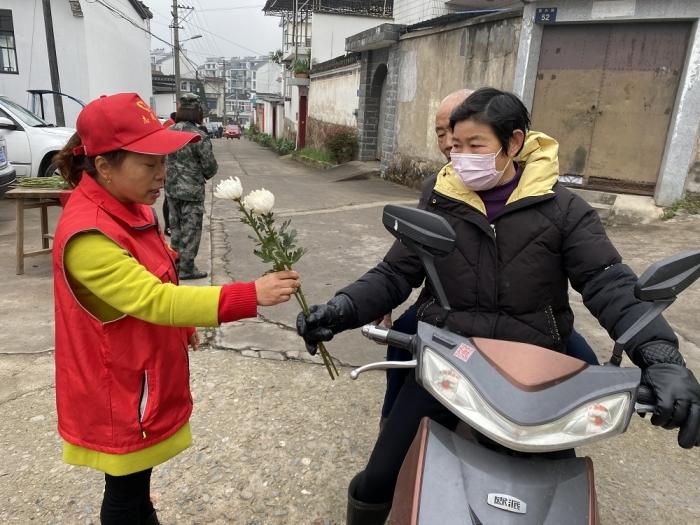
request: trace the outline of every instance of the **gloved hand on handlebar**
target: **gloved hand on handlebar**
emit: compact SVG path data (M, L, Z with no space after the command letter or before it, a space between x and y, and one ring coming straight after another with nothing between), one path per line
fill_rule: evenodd
M297 333L304 338L307 351L312 355L316 355L318 342L330 341L334 335L354 326L357 321L357 316L355 306L350 298L344 294L339 294L325 304L311 306L308 317L302 311L297 315Z
M656 400L656 407L651 420L652 424L668 429L679 428L678 443L682 448L690 448L700 445L700 385L692 371L685 367L684 361L676 346L666 341L651 342L636 350L631 356L633 361L643 369L641 382L653 390Z

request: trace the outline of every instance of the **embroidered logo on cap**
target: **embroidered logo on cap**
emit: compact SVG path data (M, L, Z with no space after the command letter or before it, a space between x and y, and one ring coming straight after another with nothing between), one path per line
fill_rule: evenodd
M149 124L153 121L158 122L157 117L151 108L142 100L138 100L136 103L137 106L148 114L148 116L142 116L142 122L145 124Z

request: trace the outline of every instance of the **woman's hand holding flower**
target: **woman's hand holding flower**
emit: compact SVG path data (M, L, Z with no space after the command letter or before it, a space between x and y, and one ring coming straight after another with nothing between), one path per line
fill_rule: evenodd
M260 278L255 281L258 306L273 306L288 301L294 293L296 293L300 287L299 274L294 271L283 271L268 274Z

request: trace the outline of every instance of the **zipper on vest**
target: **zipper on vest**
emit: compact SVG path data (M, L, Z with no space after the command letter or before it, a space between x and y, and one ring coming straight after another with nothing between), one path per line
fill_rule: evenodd
M139 404L138 409L138 418L139 426L141 431L142 439L146 439L147 435L144 429L142 421L148 401L148 374L145 370L144 372L141 391Z

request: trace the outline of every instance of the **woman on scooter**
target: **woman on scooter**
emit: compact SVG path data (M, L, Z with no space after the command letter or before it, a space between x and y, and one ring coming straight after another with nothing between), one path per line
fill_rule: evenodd
M464 335L525 342L561 352L573 326L573 314L568 301L568 284L582 294L585 305L614 339L621 335L647 308L633 296L636 277L609 240L596 212L582 199L557 183L557 172L526 171L513 159L521 153L530 122L527 109L514 94L484 87L471 94L451 115L450 124L453 134L451 161L439 174L424 209L444 217L457 233L456 250L435 262L452 309L446 312L437 302L430 283L426 283L418 300L418 319ZM352 479L349 489L347 524L382 524L388 516L398 473L421 420L426 416L451 429L459 420L417 384L413 375L408 375L365 469ZM397 241L379 264L324 304L312 306L310 315L299 314L296 327L313 354L319 341L329 341L334 334L369 323L404 302L414 288L422 285L426 275L417 256ZM630 343L628 355L643 371L642 382L653 390L658 404L651 423L668 428L680 428L678 442L684 449L700 445L700 386L679 352L677 338L665 320L660 316Z

